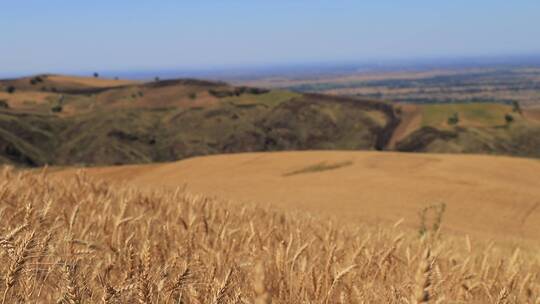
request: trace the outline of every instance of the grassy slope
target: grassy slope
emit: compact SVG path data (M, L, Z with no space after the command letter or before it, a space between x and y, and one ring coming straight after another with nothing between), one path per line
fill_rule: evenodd
M254 153L194 158L174 163L139 166L129 166L88 169L89 175L114 181L125 181L134 186L156 188L186 186L192 192L201 193L244 202L268 203L288 210L300 210L334 216L343 221L375 223L392 223L402 218L406 219L405 224L414 228L419 224L418 213L422 208L435 204L446 203L447 207L443 226L446 231L472 234L511 242L518 239L535 240L540 236L540 212L534 210L540 202L540 162L536 160L486 156L384 153L376 152L283 152L279 153ZM58 173L62 176L72 174L74 169Z
M28 165L41 165L46 163L60 165L78 164L83 165L140 163L177 160L191 156L235 152L278 150L333 149L371 149L384 146L385 126L393 119L391 106L365 101L313 95L303 95L282 90L264 91L230 87L226 84L192 80L176 80L138 84L125 84L114 87L75 88L73 84L92 84L96 79L82 80L49 76L42 82L65 81L58 89L68 92L50 93L39 106L24 107L12 101L35 91L27 91L26 80L10 81L21 85L16 92L8 95L10 108L4 110L6 115L0 117L0 126L6 130L4 154L12 150L8 145L14 146L20 155L12 155L13 162ZM62 106L62 112L54 113L50 110L57 105ZM44 121L35 127L31 126L35 120ZM10 123L18 115L17 125Z
M422 126L428 126L440 128L451 128L448 124L448 119L452 114L457 113L460 120L459 125L463 127L493 127L505 125L505 114L512 113L512 109L511 106L501 104L479 103L474 103L470 104L443 104L425 105L421 106L423 119ZM515 118L521 117L519 115L514 113Z
M525 109L523 114L513 112L510 106L500 104L478 103L469 103L465 104L451 104L421 105L421 126L395 144L398 151L419 152L469 153L498 154L529 157L540 157L540 142L537 138L540 134L540 121L536 120L534 114L531 110ZM454 125L449 124L448 119L457 112L460 121ZM509 123L504 119L507 114L513 116L513 122Z
M487 153L534 157L540 157L540 123L535 112L527 110L523 116L512 112L509 106L498 104L455 104L403 106L399 125L391 106L365 100L296 93L282 90L269 91L253 91L231 87L226 84L194 80L175 80L146 83L59 76L48 76L32 86L32 77L15 80L0 81L0 87L14 85L18 88L12 95L2 91L0 98L6 101L10 108L0 110L0 129L2 162L30 165L54 164L61 165L78 164L87 165L141 163L175 160L200 155L235 152L320 149L395 149L401 151L474 153ZM455 126L448 125L448 117L458 112L461 121ZM512 113L515 120L510 126L503 120L506 113ZM41 90L53 83L56 92ZM60 105L63 111L55 113L50 110Z

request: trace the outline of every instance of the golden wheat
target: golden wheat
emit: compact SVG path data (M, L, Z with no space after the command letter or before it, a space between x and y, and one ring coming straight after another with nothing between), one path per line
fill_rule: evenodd
M82 173L71 179L52 179L45 173L16 172L7 168L1 173L0 196L0 293L5 303L254 303L537 303L540 296L540 264L530 251L516 251L509 256L494 244L487 244L469 237L464 239L430 232L420 239L417 232L400 228L399 223L386 229L338 225L327 219L226 202L177 191L143 192L132 188L91 180Z

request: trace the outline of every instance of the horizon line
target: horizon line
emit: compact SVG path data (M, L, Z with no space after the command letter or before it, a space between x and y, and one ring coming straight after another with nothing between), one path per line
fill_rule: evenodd
M532 65L540 65L540 52L532 52L519 54L479 55L445 56L430 56L399 58L388 58L353 60L341 60L299 61L264 63L247 63L198 66L150 67L117 68L111 69L60 69L56 71L25 71L0 73L0 79L18 78L27 76L53 74L57 75L90 76L96 72L105 78L113 78L123 76L136 76L132 79L142 79L160 77L160 72L164 78L173 74L184 77L191 75L195 77L204 76L239 77L241 73L257 74L293 72L290 70L307 69L356 69L365 68L365 72L397 69L419 69L450 68L483 67L491 65L515 66ZM524 59L528 62L520 62Z

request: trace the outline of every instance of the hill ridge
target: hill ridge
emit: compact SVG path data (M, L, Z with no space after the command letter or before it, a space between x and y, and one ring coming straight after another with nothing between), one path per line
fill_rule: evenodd
M222 82L193 79L174 79L146 82L51 75L39 75L0 81L0 162L27 166L58 165L104 165L171 161L201 155L259 151L315 150L393 150L415 152L490 153L528 157L540 157L540 120L536 120L537 115L526 108L524 114L513 112L511 106L490 104L418 105L418 122L404 132L402 124L408 122L407 111L402 109L402 105L373 99L264 89L241 86L235 87ZM447 118L454 115L461 119L454 125L448 123ZM405 133L396 137L396 131Z

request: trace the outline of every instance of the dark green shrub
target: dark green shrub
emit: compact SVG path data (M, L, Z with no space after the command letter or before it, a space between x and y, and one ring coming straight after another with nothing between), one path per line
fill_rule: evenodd
M52 107L51 110L52 112L57 113L62 112L63 108L61 105L56 105Z
M10 94L14 93L16 90L17 89L13 86L9 86L6 88L6 92Z
M9 105L6 100L0 100L0 108L4 109L8 109L9 107Z
M244 93L246 93L256 95L260 95L268 93L271 90L266 89L256 88L244 87L240 87L235 90L238 96Z
M217 98L222 98L234 96L236 95L235 92L232 92L228 90L217 90L212 89L208 90L208 92L209 94Z
M43 81L42 77L38 76L37 76L35 77L34 77L30 79L30 83L31 85L35 85L39 83L43 82Z
M513 122L514 121L514 117L510 114L506 114L505 116L505 120L507 124L509 124Z
M521 107L519 103L520 102L514 101L512 101L512 107L513 107L512 111L515 112L519 113L521 114L522 112Z
M451 117L448 118L448 124L451 125L457 125L459 122L459 115L458 113L454 113Z

